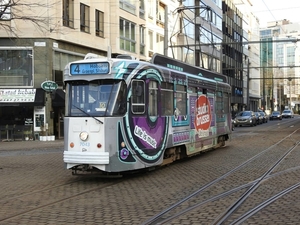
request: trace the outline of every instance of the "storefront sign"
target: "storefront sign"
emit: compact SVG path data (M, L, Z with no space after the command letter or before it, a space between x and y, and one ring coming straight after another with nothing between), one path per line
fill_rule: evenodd
M34 102L35 100L36 89L0 89L0 103L19 103Z
M31 118L25 118L25 125L33 125L33 119Z
M41 88L46 91L49 92L55 91L58 87L58 85L53 81L45 81L41 84Z

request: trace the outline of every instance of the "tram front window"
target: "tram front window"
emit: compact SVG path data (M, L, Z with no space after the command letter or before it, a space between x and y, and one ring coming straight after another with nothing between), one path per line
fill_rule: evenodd
M114 80L101 80L99 81L91 81L93 82L81 81L71 82L66 85L66 95L68 102L67 116L81 117L92 116L97 116L101 117L108 116L114 116L124 114L126 111L126 109L118 103L122 102L124 104L126 101L126 85L124 81ZM118 110L115 109L118 108Z

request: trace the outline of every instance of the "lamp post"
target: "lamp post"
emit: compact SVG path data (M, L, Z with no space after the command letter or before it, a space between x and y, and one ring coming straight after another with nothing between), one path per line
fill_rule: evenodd
M263 68L263 86L262 84L263 90L263 100L262 104L264 112L266 109L266 104L265 89L265 68Z
M289 109L291 109L291 104L292 100L291 93L291 84L292 78L290 77L288 78L289 84L289 99L290 97L289 104Z

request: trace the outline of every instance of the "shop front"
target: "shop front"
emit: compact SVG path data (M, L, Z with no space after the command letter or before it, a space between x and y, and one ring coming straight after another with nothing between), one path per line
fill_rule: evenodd
M39 134L41 125L45 123L45 92L40 88L34 89L0 89L0 141L8 140L35 140L37 134Z
M62 139L64 136L64 123L63 118L64 120L65 102L65 94L64 90L60 89L58 89L53 93L52 94L52 108L53 110L50 116L53 120L54 126L54 132L55 136L59 139Z

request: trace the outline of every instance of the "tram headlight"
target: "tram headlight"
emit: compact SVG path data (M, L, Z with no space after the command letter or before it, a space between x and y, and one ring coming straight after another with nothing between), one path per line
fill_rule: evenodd
M124 142L121 142L121 147L124 148L126 146Z
M79 136L82 141L86 141L88 139L89 135L87 132L84 131L80 133Z

